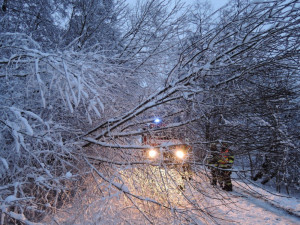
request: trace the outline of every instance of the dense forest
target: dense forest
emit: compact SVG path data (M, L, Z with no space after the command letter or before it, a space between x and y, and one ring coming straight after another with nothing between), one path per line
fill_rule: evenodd
M156 133L148 126L155 117L160 117L165 124L157 130L169 139L180 140L193 148L188 161L195 181L183 181L199 198L215 198L214 194L208 192L201 185L209 175L207 164L211 144L226 142L234 152L235 160L232 175L239 182L250 181L292 196L300 189L300 78L299 73L300 51L300 0L233 0L215 12L208 1L195 1L192 5L176 0L153 0L137 1L135 6L129 6L125 0L1 0L0 23L0 224L33 224L45 221L54 215L66 212L70 205L77 206L70 211L76 214L80 213L82 221L96 214L102 219L102 224L109 224L108 218L115 218L118 224L128 224L128 216L142 223L156 224L179 220L179 222L204 220L213 223L218 216L210 211L205 201L195 202L193 196L171 188L183 182L168 165L155 163L145 159L143 152L149 147L141 142L142 137ZM161 221L156 208L166 221ZM179 206L178 201L186 203Z

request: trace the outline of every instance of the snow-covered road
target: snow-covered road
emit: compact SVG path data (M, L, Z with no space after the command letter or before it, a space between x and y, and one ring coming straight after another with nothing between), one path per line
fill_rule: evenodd
M209 186L209 181L202 177L201 183L205 190L209 190L210 194L209 196L215 196L215 199L208 197L206 203L206 208L213 214L221 218L215 218L215 224L233 225L237 224L248 225L260 224L275 225L287 225L300 224L300 199L293 197L284 196L279 194L273 194L266 190L256 185L250 181L248 182L244 180L243 182L237 180L233 181L233 192L226 192L217 187ZM193 193L193 188L189 190ZM205 184L202 183L206 180Z
M227 222L223 221L219 224L241 224L245 225L262 224L272 224L285 225L300 224L300 201L294 198L289 199L282 197L282 202L290 202L290 205L283 205L273 201L272 198L266 197L271 194L266 193L265 192L266 196L256 194L246 191L243 188L235 186L235 191L228 194L228 198L234 198L234 204L224 207L219 207L219 212L224 215L224 218L232 220L231 222ZM296 207L290 211L287 210L293 205ZM277 201L280 201L278 196Z
M253 183L245 183L245 181L235 180L233 182L234 192L226 192L215 186L211 186L209 180L203 171L199 171L193 174L193 179L190 181L185 181L185 190L183 191L169 188L172 181L160 180L156 173L156 180L146 179L144 174L133 170L128 175L123 171L122 173L124 180L127 179L126 185L130 192L137 195L144 196L145 201L136 200L131 196L125 196L121 191L110 189L110 185L107 185L107 192L101 192L102 196L98 196L97 188L91 185L89 190L69 206L52 218L48 218L44 224L62 224L66 225L77 224L97 224L102 225L113 224L170 224L179 225L184 224L188 225L203 224L242 225L293 225L300 224L300 199L293 197L283 197L278 194L274 195ZM171 210L149 202L150 199L155 200L166 206L170 206ZM155 172L162 173L162 170L151 170L153 176ZM176 177L175 173L171 173L171 179ZM99 184L99 187L106 184ZM158 190L163 194L159 195Z

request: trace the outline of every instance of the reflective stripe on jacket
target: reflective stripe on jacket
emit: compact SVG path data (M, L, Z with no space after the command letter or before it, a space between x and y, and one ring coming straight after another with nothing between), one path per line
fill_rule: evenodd
M211 166L218 167L218 162L220 158L219 154L214 154L210 160L208 161L208 165Z
M234 161L234 157L229 149L224 149L226 150L221 151L220 155L220 159L218 161L219 167L227 168L231 168Z

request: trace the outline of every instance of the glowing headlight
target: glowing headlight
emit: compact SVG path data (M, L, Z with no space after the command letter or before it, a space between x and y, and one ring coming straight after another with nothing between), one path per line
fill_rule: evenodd
M182 150L177 150L175 153L176 157L182 159L184 158L185 154Z
M158 154L158 152L154 149L150 149L148 153L149 157L151 158L155 158Z

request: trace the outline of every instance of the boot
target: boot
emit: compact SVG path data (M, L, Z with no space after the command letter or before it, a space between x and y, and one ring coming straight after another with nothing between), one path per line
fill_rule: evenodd
M233 191L232 186L233 185L225 185L223 189L223 190L228 191Z
M217 181L216 180L212 180L210 184L214 186L217 185Z

